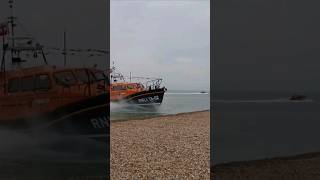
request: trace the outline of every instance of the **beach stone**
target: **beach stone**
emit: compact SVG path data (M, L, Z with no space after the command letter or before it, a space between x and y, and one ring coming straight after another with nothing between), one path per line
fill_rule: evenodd
M113 122L111 124L111 179L165 179L180 180L191 179L210 179L210 111L201 112L186 113L175 115L171 115L140 120L121 121Z

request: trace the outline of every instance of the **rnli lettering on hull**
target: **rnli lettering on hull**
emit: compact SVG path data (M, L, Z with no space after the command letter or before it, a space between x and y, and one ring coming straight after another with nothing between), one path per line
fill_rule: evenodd
M97 118L93 118L90 120L93 127L96 129L108 128L109 126L109 121L107 117L105 116L101 116Z
M137 100L139 101L137 102L142 103L151 103L156 102L160 100L159 96L154 96L152 97L141 98Z
M33 106L37 106L42 105L49 104L50 100L49 98L44 98L46 99L37 99L33 100L32 105Z

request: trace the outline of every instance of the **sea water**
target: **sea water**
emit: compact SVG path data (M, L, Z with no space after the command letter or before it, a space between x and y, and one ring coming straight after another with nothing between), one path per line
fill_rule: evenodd
M320 135L320 94L314 93L306 93L307 99L300 101L291 101L289 99L292 94L287 92L221 92L215 94L212 101L213 103L212 111L211 148L212 152L211 159L214 164L235 161L243 161L295 155L300 154L320 151L320 144L318 139Z
M197 91L175 90L177 91L167 91L164 95L163 101L161 105L156 105L153 107L148 107L139 105L135 105L122 103L110 103L111 120L125 120L146 118L155 117L165 115L175 114L182 113L199 111L210 110L210 95L208 92L204 93Z

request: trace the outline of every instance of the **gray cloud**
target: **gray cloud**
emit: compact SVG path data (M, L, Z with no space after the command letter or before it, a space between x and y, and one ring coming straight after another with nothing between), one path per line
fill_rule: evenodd
M170 89L181 89L194 90L209 89L210 77L210 1L204 1L111 1L111 61L114 60L118 68L127 76L131 71L134 76L143 76L160 77L164 78L166 86Z
M320 62L319 64L320 55L319 51L320 33L319 34L320 26L318 22L320 15L318 8L320 4L320 1L311 1L301 4L301 1L293 0L271 0L267 1L263 0L246 0L242 1L224 0L216 4L215 15L215 40L214 45L215 49L214 60L214 87L218 90L252 90L275 91L303 91L319 91L320 87L318 82L320 81L319 70Z
M14 15L18 17L19 22L16 30L17 36L31 36L37 39L42 45L63 48L63 33L66 28L67 34L67 48L74 48L89 49L89 48L107 50L108 27L107 23L108 19L107 0L80 0L30 0L26 1L20 0L15 0ZM107 69L109 65L107 56L88 58L86 53L75 56L69 56L68 60L68 64L80 66L90 66L97 63L101 68ZM9 12L8 1L0 1L0 22L4 22L10 14ZM61 55L48 55L47 57L50 64L61 65L63 64L63 56Z

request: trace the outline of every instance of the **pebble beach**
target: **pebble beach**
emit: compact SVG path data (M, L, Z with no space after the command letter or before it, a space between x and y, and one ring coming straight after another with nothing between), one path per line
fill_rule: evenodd
M305 154L287 157L283 157L251 161L243 162L231 162L229 163L216 165L211 168L211 175L212 179L217 180L271 180L269 179L276 180L313 180L320 179L320 153L309 153Z
M111 123L111 160L110 164L111 168L111 179L210 179L210 111L204 111L200 112L195 112L164 116L146 119L139 119L127 121L116 121Z

